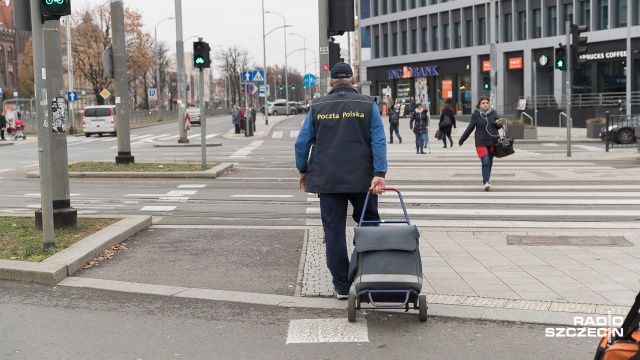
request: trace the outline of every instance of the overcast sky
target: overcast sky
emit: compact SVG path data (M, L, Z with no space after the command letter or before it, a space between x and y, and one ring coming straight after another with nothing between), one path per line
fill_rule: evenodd
M265 11L277 12L286 18L286 24L293 26L286 28L287 33L298 33L306 39L306 47L313 51L306 51L307 72L318 73L317 69L313 72L314 51L318 57L318 6L316 0L182 0L183 40L196 35L203 37L211 46L213 55L218 49L213 48L218 45L227 48L235 44L247 49L252 60L259 64L263 64L262 21L262 1ZM124 0L125 6L134 8L142 13L146 30L153 36L155 26L165 18L175 16L175 0ZM275 64L284 65L285 52L283 28L274 31L266 37L266 59L268 67ZM158 41L168 43L175 52L176 34L176 24L174 20L167 20L157 27ZM284 25L282 17L274 14L264 14L266 33L277 27ZM303 51L296 51L288 57L288 66L297 68L302 74L304 65ZM287 34L287 53L304 47L301 37ZM73 5L74 9L82 9L88 4L96 5L104 3L106 0L74 0ZM192 52L192 42L198 39L193 38L185 42L185 51ZM337 37L346 49L346 35Z

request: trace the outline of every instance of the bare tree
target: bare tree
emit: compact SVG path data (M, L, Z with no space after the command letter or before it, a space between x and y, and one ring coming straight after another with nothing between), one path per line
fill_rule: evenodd
M229 83L226 87L227 95L227 107L230 106L229 101L230 99L232 104L239 104L242 99L240 85L242 71L254 70L247 68L250 60L247 50L236 45L224 51L217 53L215 57L219 64L218 67L222 74L227 78Z

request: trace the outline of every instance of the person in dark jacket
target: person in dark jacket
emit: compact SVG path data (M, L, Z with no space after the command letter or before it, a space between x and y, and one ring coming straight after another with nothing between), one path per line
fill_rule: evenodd
M482 175L485 192L491 190L490 178L495 148L495 144L499 138L498 129L502 128L502 120L498 118L497 112L489 107L489 99L483 96L478 99L477 107L472 116L469 125L459 140L459 146L462 146L473 130L475 129L475 144L477 153L482 165Z
M318 194L320 199L320 213L325 235L327 266L331 272L335 295L339 299L347 299L351 285L349 277L349 262L346 239L346 220L349 202L353 207L352 218L358 223L363 211L365 220L380 220L377 204L378 198L385 186L385 175L387 171L386 140L384 125L374 98L360 94L353 87L355 80L352 69L348 64L340 62L332 67L330 83L332 89L328 95L314 100L311 105L295 142L295 155L296 167L300 174L299 185L303 191ZM364 210L364 205L368 192L372 194Z
M441 132L444 145L443 147L447 149L447 136L450 142L450 147L453 147L453 143L451 135L452 128L456 128L455 114L451 105L451 99L447 99L444 106L440 116L439 125L439 129Z
M254 133L256 130L256 110L254 105L252 105L250 109L250 122L252 126Z
M240 134L240 125L241 121L240 110L235 104L233 107L232 119L232 123L234 126L235 130L234 134Z
M393 137L394 131L397 137L398 137L399 143L402 143L402 139L399 133L399 115L397 111L394 110L396 109L391 109L389 113L389 120L390 128L389 126L390 134L390 139L389 143L392 144L394 136Z
M410 111L410 113L412 116L415 111L416 105L416 100L414 96L411 96L410 99L409 107Z
M5 112L4 111L0 113L0 141L6 141L5 137L4 136L7 125L7 120L5 116Z
M414 134L416 138L416 154L425 154L424 149L425 144L428 142L428 128L429 118L426 110L422 110L422 104L417 102L415 111L410 120L410 129L413 129Z

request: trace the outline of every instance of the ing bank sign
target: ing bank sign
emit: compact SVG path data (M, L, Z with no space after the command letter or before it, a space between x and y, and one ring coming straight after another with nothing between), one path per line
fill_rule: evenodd
M419 77L434 76L438 76L437 65L435 66L413 67L405 66L401 69L395 69L387 71L388 79L398 79Z

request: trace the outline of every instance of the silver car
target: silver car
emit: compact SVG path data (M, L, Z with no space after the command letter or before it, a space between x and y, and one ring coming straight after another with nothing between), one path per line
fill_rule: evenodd
M287 113L287 111L286 100L277 100L275 101L269 105L268 110L269 115L272 116L283 115ZM291 101L289 107L289 114L291 115L295 115L299 112L298 111L296 107L291 105Z

